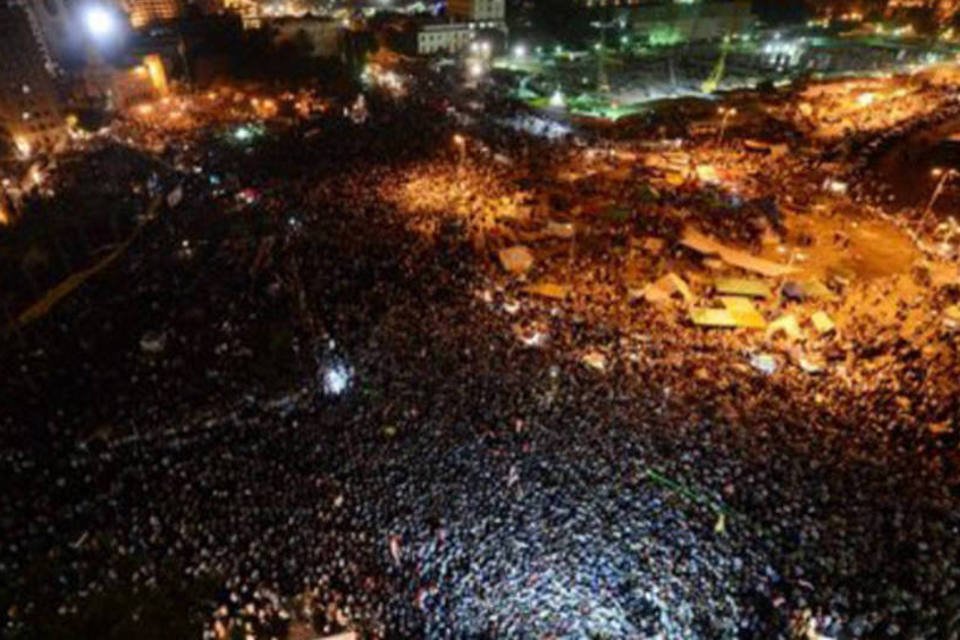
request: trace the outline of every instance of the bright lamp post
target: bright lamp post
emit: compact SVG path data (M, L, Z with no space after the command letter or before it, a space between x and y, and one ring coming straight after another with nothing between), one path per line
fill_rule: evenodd
M722 143L729 118L737 115L737 108L718 107L718 114L722 116L717 142L718 144Z

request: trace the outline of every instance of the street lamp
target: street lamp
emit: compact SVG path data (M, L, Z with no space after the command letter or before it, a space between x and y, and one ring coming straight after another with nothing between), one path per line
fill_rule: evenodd
M938 179L935 187L921 217L920 224L921 229L925 226L927 219L932 212L936 202L938 200L950 179L955 177L960 174L957 169L952 168L948 169L944 169L940 167L936 167L931 170L931 177Z
M723 139L729 118L737 115L737 109L724 107L718 107L718 114L722 116L721 123L718 135L717 143L721 144Z

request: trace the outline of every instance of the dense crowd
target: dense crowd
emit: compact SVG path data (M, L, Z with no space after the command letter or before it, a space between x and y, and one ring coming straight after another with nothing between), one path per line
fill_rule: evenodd
M464 163L451 143L452 127L433 101L371 104L368 122L335 117L270 135L243 149L211 139L168 151L172 162L202 169L183 178L184 199L154 221L124 259L2 347L7 368L0 471L0 596L6 637L201 637L281 638L307 628L320 635L350 629L381 638L542 637L674 638L873 637L950 638L960 633L958 577L960 464L956 451L956 337L939 329L935 352L869 325L826 349L847 376L812 376L789 368L771 376L749 367L740 333L702 332L641 306L621 317L623 293L555 301L524 297L495 261L495 249L526 229L507 225L515 236L477 245L490 226L480 201L493 195L535 211L534 190L543 170L579 154L566 139L543 141L509 128L477 132L485 147ZM621 229L596 235L568 264L569 272L616 289ZM441 174L464 202L448 211L408 190ZM636 221L636 234L661 234L674 252L681 220ZM424 231L405 208L414 200L419 220L432 207L446 220ZM516 338L516 324L537 326L547 339L534 347ZM697 194L666 196L663 211L696 208ZM641 187L624 185L618 198L650 198ZM602 354L603 367L583 366L585 352Z

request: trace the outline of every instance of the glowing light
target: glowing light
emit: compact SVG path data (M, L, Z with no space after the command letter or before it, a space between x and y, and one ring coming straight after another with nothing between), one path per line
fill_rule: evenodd
M680 43L684 38L683 34L676 28L672 26L664 25L651 30L648 39L650 46L671 46Z
M562 91L558 89L553 94L550 99L549 103L551 107L556 108L566 108L566 102L565 97Z
M18 152L22 158L29 158L32 152L32 147L29 140L21 136L16 136L14 139L14 144Z
M34 186L38 186L42 184L45 178L45 174L41 171L39 167L33 165L28 172L30 181L32 182Z
M848 191L848 184L845 182L832 179L827 179L824 184L824 188L829 192L835 195L846 195Z
M144 57L143 67L147 70L152 85L157 92L162 96L166 96L169 91L165 67L159 55L155 54L150 54Z
M324 394L332 396L338 396L342 394L350 387L353 376L353 370L342 362L336 362L325 367L322 373L322 383Z
M468 73L471 77L476 78L481 77L484 73L484 67L482 63L476 60L471 60L468 65Z
M103 6L97 5L93 5L86 8L83 13L83 23L89 35L98 40L103 40L108 38L115 34L119 29L119 24L115 14Z
M513 52L514 57L518 59L522 59L527 57L528 53L527 47L523 44L519 44L514 47Z

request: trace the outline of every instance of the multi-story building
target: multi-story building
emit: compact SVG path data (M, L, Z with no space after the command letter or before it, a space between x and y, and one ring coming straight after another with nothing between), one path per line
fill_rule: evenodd
M421 55L432 55L438 53L454 53L464 49L476 38L477 30L470 28L469 23L438 23L423 25L417 33L417 53Z
M505 0L447 0L447 15L455 21L489 23L497 23L491 26L496 26L505 21Z
M138 29L154 23L178 19L183 13L183 3L179 0L122 0L122 6L129 16L131 26Z
M682 3L672 2L641 6L631 9L627 13L628 21L633 31L641 38L646 38L655 44L659 41L684 41L689 42L718 39L751 29L755 21L750 0L702 0L696 3Z
M76 12L75 3L68 4L65 0L12 0L12 4L19 5L24 9L39 46L44 54L46 63L52 72L56 72L82 58L83 44L83 35Z
M638 38L649 40L651 44L670 43L685 41L712 40L749 29L756 21L752 13L750 0L703 0L689 1L667 0L578 0L581 7L594 13L605 10L604 20L615 18L632 29Z
M62 143L66 136L66 128L60 109L60 102L48 57L26 11L21 7L0 0L0 62L0 128L4 129L21 156L28 156L38 150L52 149Z
M430 21L420 24L416 34L416 52L421 55L430 55L442 52L447 53L457 53L464 50L481 35L499 32L500 36L506 33L505 0L447 0L447 21Z
M255 0L224 0L223 5L225 10L232 12L240 16L242 23L244 29L256 29L262 27L263 15L260 4Z

